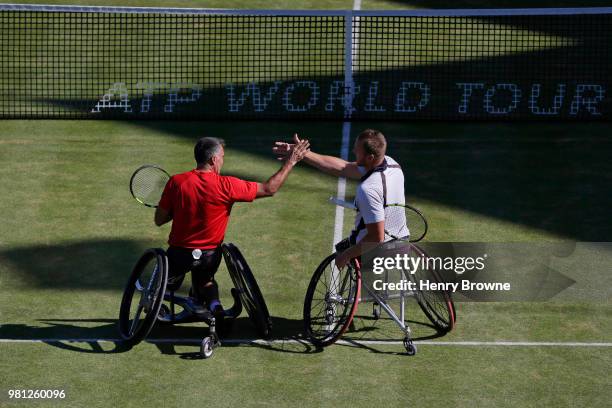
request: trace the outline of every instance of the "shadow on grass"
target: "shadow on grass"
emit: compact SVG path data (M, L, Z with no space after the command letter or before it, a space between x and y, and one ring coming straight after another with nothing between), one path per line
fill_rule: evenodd
M607 241L612 233L608 220L608 210L612 205L612 197L608 193L611 180L612 164L608 159L612 150L612 140L609 136L610 125L604 124L406 124L383 122L371 122L362 125L354 124L353 137L365 126L380 128L386 135L389 142L388 154L401 164L405 174L407 200L421 199L489 217L527 226L579 241ZM227 140L229 148L244 151L270 159L273 140L288 140L294 131L310 139L316 152L338 156L341 129L336 123L313 124L281 122L271 134L265 130L266 122L242 122L229 126L225 123L204 124L208 134L221 136ZM166 131L175 136L195 139L200 133L198 123L170 123L137 121L135 125ZM249 179L264 180L269 174L252 174L245 170L233 174ZM305 193L314 190L305 185ZM230 153L225 160L232 161Z
M51 346L70 351L85 353L104 354L112 354L125 352L130 349L117 340L116 320L112 319L39 319L38 321L46 325L41 327L24 324L3 324L0 328L0 338L15 340L39 340ZM102 346L102 339L106 343L111 342L114 346L109 349ZM88 323L102 323L96 326L81 326Z
M0 338L15 340L38 340L55 347L74 352L107 354L127 352L132 348L123 344L119 339L116 319L104 319L38 319L44 326L35 326L24 324L3 324L0 328ZM272 317L274 343L256 342L259 338L248 317L242 316L235 320L231 334L221 338L224 347L241 347L248 346L286 353L313 353L321 350L304 340L301 333L302 321L280 317ZM203 322L187 325L163 325L157 324L147 338L146 342L155 344L162 354L178 355L182 358L191 359L200 352L182 353L175 350L176 345L193 344L193 339L201 339L209 335L209 329ZM103 348L102 343L113 343L113 349ZM288 340L285 344L281 340Z
M29 287L35 287L49 289L59 288L74 289L123 290L133 266L145 249L149 247L146 241L115 239L117 240L95 240L69 243L57 245L41 245L9 249L0 252L0 262L14 271L15 277L22 284Z
M0 328L0 338L14 340L38 340L53 347L74 352L94 354L114 354L126 352L137 346L128 346L118 339L117 319L38 319L44 326L33 326L25 324L3 324ZM248 318L244 316L236 319L231 334L221 338L222 347L254 347L276 352L295 354L310 354L322 352L324 349L306 340L302 333L303 322L298 319L289 319L281 317L272 317L273 327L273 336L269 342L260 340ZM188 325L156 325L145 341L155 345L161 354L177 356L187 360L200 360L199 343L193 339L202 339L210 334L209 329L204 323ZM350 330L342 339L351 345L376 353L385 354L402 354L402 353L382 351L361 342L381 339L367 337L362 334L370 330L364 328ZM415 326L419 332L424 328L433 333L412 338L416 341L442 337L443 333L436 332L434 327L426 323L415 321L407 321L411 326ZM177 351L177 346L190 346L198 347L196 351ZM105 343L112 343L112 348L104 347ZM378 328L372 327L373 332Z
M612 148L609 124L406 124L382 122L353 125L353 137L365 126L379 128L386 134L389 142L388 154L401 163L405 176L406 197L409 201L422 199L481 215L542 230L578 241L608 241L612 231L608 221L608 210L612 205L612 196L608 193L611 182L612 164L609 159ZM229 148L244 151L270 159L273 140L288 140L295 131L310 139L314 150L320 153L338 155L341 127L332 123L314 125L280 122L275 132L267 133L261 122L230 125L222 123L206 124L207 134L220 135L227 140ZM196 138L198 126L192 123L137 122L137 125L165 131L179 137ZM269 174L252 174L245 170L233 174L249 179L264 180ZM304 192L320 192L317 188L304 186ZM230 153L225 160L232 161ZM432 226L438 229L445 226Z

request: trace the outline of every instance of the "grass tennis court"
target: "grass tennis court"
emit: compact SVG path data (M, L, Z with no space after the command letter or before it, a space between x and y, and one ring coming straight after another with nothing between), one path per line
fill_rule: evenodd
M388 320L372 321L370 304L360 305L355 330L344 337L349 341L320 351L303 342L281 341L301 334L302 304L311 273L332 248L335 208L326 201L336 193L337 181L300 164L276 197L234 206L226 241L237 243L254 271L273 318L275 343L250 345L242 341L224 344L209 361L197 359L198 345L181 341L201 338L206 329L202 323L153 330L150 341L124 352L108 339L117 339L116 324L122 290L132 265L146 247L165 245L170 226L154 227L152 210L136 204L127 189L131 172L143 163L159 163L172 174L193 168L193 142L202 135L222 137L227 143L224 173L261 181L279 168L270 151L273 141L288 138L295 132L310 139L314 151L338 156L341 146L342 122L173 122L7 121L0 123L0 211L3 223L0 235L0 406L50 405L49 401L8 402L7 389L65 388L67 397L60 406L184 406L191 404L214 406L325 406L347 404L358 406L605 406L612 396L608 374L612 359L612 315L609 247L594 245L581 247L588 264L574 265L560 260L556 266L578 284L550 302L457 303L457 329L439 338L413 301L407 311L417 340L445 344L420 344L416 357L406 357L401 343L381 343L401 340L401 332ZM351 143L361 128L378 127L389 139L389 153L405 170L407 199L426 213L431 225L430 241L500 242L545 241L608 241L612 231L609 220L612 139L609 124L484 124L356 122L352 125ZM352 1L275 2L257 1L248 6L266 8L351 8ZM129 2L133 5L222 7L241 6L236 2L184 2ZM256 336L245 314L236 323L232 339L251 340ZM363 8L428 6L422 2L363 2ZM221 288L228 289L229 281L224 265L218 272ZM350 230L353 215L346 210L344 230ZM458 6L486 6L485 2L459 2ZM605 343L609 346L587 347L582 343ZM73 343L60 339L91 339ZM349 197L356 185L348 183Z
M226 173L261 179L278 167L268 152L272 141L296 129L309 136L319 151L333 153L339 149L339 124L271 123L216 124L208 123L169 124L47 121L43 122L7 122L4 129L2 171L13 175L3 185L5 224L2 246L2 338L22 339L85 338L116 338L116 316L126 274L144 247L164 245L167 229L152 226L152 212L133 202L126 185L132 170L143 162L158 162L174 173L189 167L192 139L204 129L227 139ZM371 345L361 348L335 345L318 354L303 344L222 347L210 361L187 361L197 350L197 345L143 344L128 352L113 354L113 343L78 343L44 344L1 343L6 371L2 386L65 384L75 406L90 403L105 405L114 399L138 404L170 397L158 387L148 387L147 382L169 384L183 403L206 397L223 405L249 396L245 402L267 401L289 405L303 399L314 405L345 401L358 386L361 404L395 403L410 400L432 403L442 397L459 405L503 403L509 393L529 401L536 398L550 404L603 402L607 368L610 362L610 348L422 346L414 359L394 354L403 352L402 345ZM239 245L257 276L274 320L275 338L292 337L301 331L301 307L309 276L331 246L335 209L325 201L335 190L336 179L321 176L301 165L276 198L236 206L226 240ZM459 303L457 329L439 341L494 341L607 342L612 328L609 298L595 298L544 303ZM431 218L433 240L500 241L561 239L573 235L531 225L529 220L508 219L420 196L415 188L414 200ZM386 320L377 322L373 331L361 330L371 326L370 305L363 304L357 322L358 331L348 334L347 339L400 340L400 332ZM194 339L206 331L198 324L153 331L153 338ZM414 303L409 310L417 339L435 335ZM524 141L508 148L519 156L546 152L549 147ZM431 150L433 146L410 144L412 151L398 146L405 164ZM235 329L237 339L255 337L247 318L241 317ZM189 392L188 381L216 372L202 391ZM466 144L447 141L444 148L448 156L465 154ZM385 131L391 136L420 131L414 126L394 125ZM505 136L500 134L501 141L468 142L472 150L482 143L494 153ZM109 390L94 399L87 390L101 382ZM448 161L443 173L455 174L461 184L461 172ZM416 179L441 170L413 168ZM489 135L490 129L472 125L460 127L466 132L478 130ZM445 126L427 126L444 138ZM493 172L500 162L494 161L483 173ZM527 207L538 213L537 201ZM221 278L221 286L227 288L228 279ZM464 189L464 200L474 193ZM574 387L571 393L562 384ZM499 376L497 384L489 379Z

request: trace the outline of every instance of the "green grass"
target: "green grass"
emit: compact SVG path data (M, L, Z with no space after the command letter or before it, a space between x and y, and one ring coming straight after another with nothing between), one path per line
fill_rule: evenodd
M408 359L394 354L395 348L381 347L378 354L351 347L337 346L322 353L307 353L302 347L279 351L256 347L223 347L210 361L189 360L193 347L179 346L165 350L166 355L153 345L144 345L127 353L107 354L113 348L104 343L101 351L93 353L86 345L81 352L44 345L24 345L6 350L7 345L0 345L3 355L7 354L9 364L22 367L19 371L9 373L10 379L26 386L66 388L67 398L60 406L159 406L161 401L179 405L213 404L220 407L241 406L328 406L346 404L349 400L353 406L404 406L411 404L422 406L436 406L442 403L460 407L485 406L606 406L609 394L607 376L612 354L605 350L553 348L548 349L476 348L457 348L423 347L418 358ZM36 365L23 365L30 359L36 359ZM60 359L66 362L58 367ZM51 370L55 375L48 378Z
M286 122L136 122L5 121L1 132L0 171L5 176L0 187L3 228L0 237L0 337L18 339L117 338L116 321L123 284L138 254L148 246L164 246L169 227L153 227L151 210L135 203L127 188L130 173L142 163L159 163L173 173L192 168L192 142L203 134L224 137L228 143L224 173L262 181L279 167L269 152L273 141L287 138L295 131L311 139L315 151L336 155L340 148L341 124ZM333 346L320 353L303 344L221 347L210 361L191 361L198 349L197 344L155 346L145 343L125 353L110 343L0 344L5 372L0 382L3 392L12 387L65 387L68 393L67 406L106 406L116 401L127 406L175 401L182 405L204 400L217 406L269 404L319 406L358 398L357 406L418 404L429 405L442 400L459 406L488 405L517 406L600 404L611 396L604 387L611 354L607 348L421 346L416 358L401 356L402 345ZM597 217L605 212L605 190L598 192L598 177L571 179L563 170L569 156L586 175L608 170L606 126L510 125L427 125L360 123L353 127L353 138L361 127L379 127L389 136L390 155L399 159L406 173L406 196L427 214L431 223L431 240L498 242L509 241L551 241L609 236L610 228ZM255 273L273 317L275 339L300 336L303 297L312 271L331 248L335 210L326 199L335 194L337 181L300 164L277 197L235 206L226 239L239 245ZM611 252L605 247L584 247L578 257L558 260L554 266L578 282L551 302L513 303L458 303L458 328L438 341L516 341L607 342L612 331L609 278L605 272ZM356 329L345 338L357 340L399 340L403 336L389 319L371 320L369 304L362 304L356 319ZM565 212L550 216L547 205L576 205L569 194L587 182L592 184L593 200L583 195L582 224L567 226ZM200 324L153 329L152 338L200 338L206 331ZM436 336L415 303L409 302L408 315L416 339ZM246 316L236 321L235 338L257 337ZM558 141L577 133L589 139L592 147ZM224 266L218 273L224 299L228 299L229 280ZM549 187L564 174L564 187ZM550 203L542 203L541 189L551 196ZM411 135L425 134L430 138L417 142ZM351 225L351 213L346 211L345 230ZM194 378L203 378L204 384L192 385Z

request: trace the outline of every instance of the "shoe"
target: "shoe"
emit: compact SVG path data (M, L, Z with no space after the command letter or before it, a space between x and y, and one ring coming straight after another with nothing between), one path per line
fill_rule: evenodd
M196 299L191 297L187 297L185 300L185 305L187 309L191 311L191 313L200 318L204 318L208 316L207 309L205 309L203 305Z

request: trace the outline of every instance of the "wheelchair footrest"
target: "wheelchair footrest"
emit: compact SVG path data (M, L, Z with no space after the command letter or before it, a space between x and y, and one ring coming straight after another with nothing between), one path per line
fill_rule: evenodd
M241 313L242 311L242 303L240 299L239 292L236 288L232 288L231 291L232 296L234 300L234 303L231 308L225 310L225 317L229 319L234 319L238 317Z

